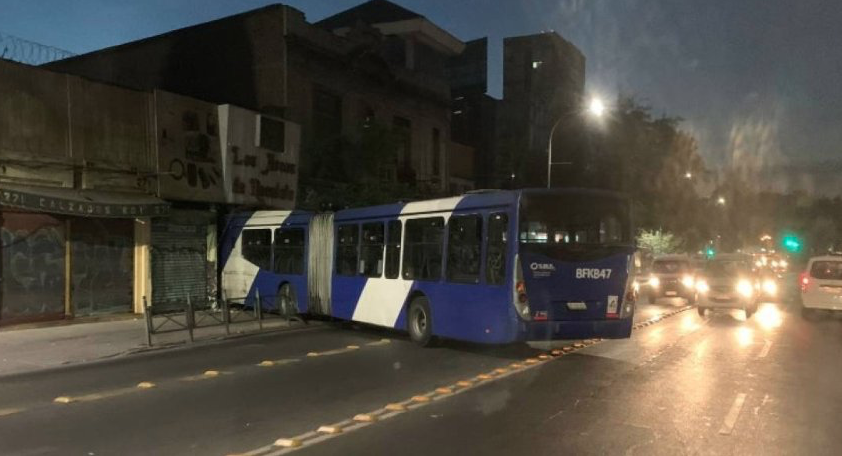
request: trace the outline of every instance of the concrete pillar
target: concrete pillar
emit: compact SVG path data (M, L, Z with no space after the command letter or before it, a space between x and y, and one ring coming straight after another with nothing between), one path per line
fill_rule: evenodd
M143 301L145 295L151 306L152 279L151 272L151 218L137 218L134 224L134 279L133 302L133 312L140 314L144 312Z

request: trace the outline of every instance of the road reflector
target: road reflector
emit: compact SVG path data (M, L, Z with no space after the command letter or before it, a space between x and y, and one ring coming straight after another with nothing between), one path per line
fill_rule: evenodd
M288 438L282 438L276 440L274 444L281 447L292 448L301 447L302 443L300 439L294 438L286 439Z
M545 360L550 359L550 356L545 354L541 354L537 357L541 360Z
M361 348L357 345L349 345L345 348L352 350L358 349Z
M414 396L410 399L414 402L423 403L430 402L430 397L425 395L416 395L418 396Z
M492 376L488 374L479 374L476 378L480 380L488 380L492 378Z
M493 371L499 374L503 374L508 372L510 370L507 368L498 368Z
M566 346L561 349L566 353L572 352L574 349L574 347L572 346Z
M523 365L519 363L511 363L509 367L513 369L519 369L523 367Z
M535 364L539 362L540 361L536 358L528 358L530 359L526 359L525 362L527 364Z
M318 428L317 432L327 434L338 434L342 433L342 428L338 426L327 425L323 425Z
M439 387L441 388L437 388L435 391L440 394L450 394L453 392L452 388L446 387Z
M24 410L25 409L19 408L9 408L5 409L0 409L0 417L12 415L20 412Z
M258 366L265 367L270 367L275 365L274 361L270 360L264 360L258 364Z
M207 377L216 377L220 375L220 372L216 370L208 370L204 372L203 375Z
M56 403L68 404L74 401L72 397L66 396L60 396L55 398L53 402Z
M468 387L472 385L474 383L468 380L460 380L462 381L458 381L456 384L461 387Z
M156 386L155 383L151 382L144 381L137 384L137 388L144 389L154 388Z
M391 411L399 412L406 411L407 409L405 405L400 403L390 403L385 406L385 409Z
M358 414L353 417L353 420L359 422L369 422L367 423L375 422L377 419L375 415L371 414Z
M319 356L319 353L317 352L308 352L306 356L310 357L314 357Z
M578 349L581 348L582 348L586 345L581 342L577 342L573 344L573 347Z

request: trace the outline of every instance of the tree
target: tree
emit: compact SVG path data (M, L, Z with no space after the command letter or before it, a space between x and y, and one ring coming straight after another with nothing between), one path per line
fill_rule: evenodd
M640 231L637 239L638 245L641 249L648 250L654 255L662 255L676 253L680 252L683 247L683 241L672 233L658 229L649 231L645 230Z

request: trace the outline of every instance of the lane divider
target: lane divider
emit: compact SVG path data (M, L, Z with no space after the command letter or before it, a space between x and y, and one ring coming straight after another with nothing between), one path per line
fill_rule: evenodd
M4 409L0 409L0 417L8 416L16 414L21 412L25 410L26 409L20 408L6 408Z
M399 415L495 381L538 367L545 363L582 349L605 341L606 339L596 338L581 341L521 361L511 363L508 367L497 368L489 372L479 374L472 378L460 380L451 385L441 386L430 392L412 396L406 401L390 403L379 409L355 415L352 419L347 419L336 423L319 426L316 431L312 431L290 438L279 438L273 443L236 456L277 456L345 434L354 430L363 428ZM692 308L688 306L659 316L654 321L659 321ZM648 321L632 326L638 328Z

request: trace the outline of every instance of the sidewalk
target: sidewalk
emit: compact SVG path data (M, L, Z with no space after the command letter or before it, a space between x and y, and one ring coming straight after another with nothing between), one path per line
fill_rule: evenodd
M150 349L146 343L145 320L141 315L131 318L108 321L84 322L56 326L19 329L13 327L0 330L0 376L34 371L116 357ZM154 349L170 348L176 345L189 344L187 330L153 336ZM195 329L196 345L226 337L224 326ZM231 336L246 334L258 334L256 324L243 323L231 326ZM301 322L289 325L277 321L269 324L264 323L264 330L292 329L304 326Z

